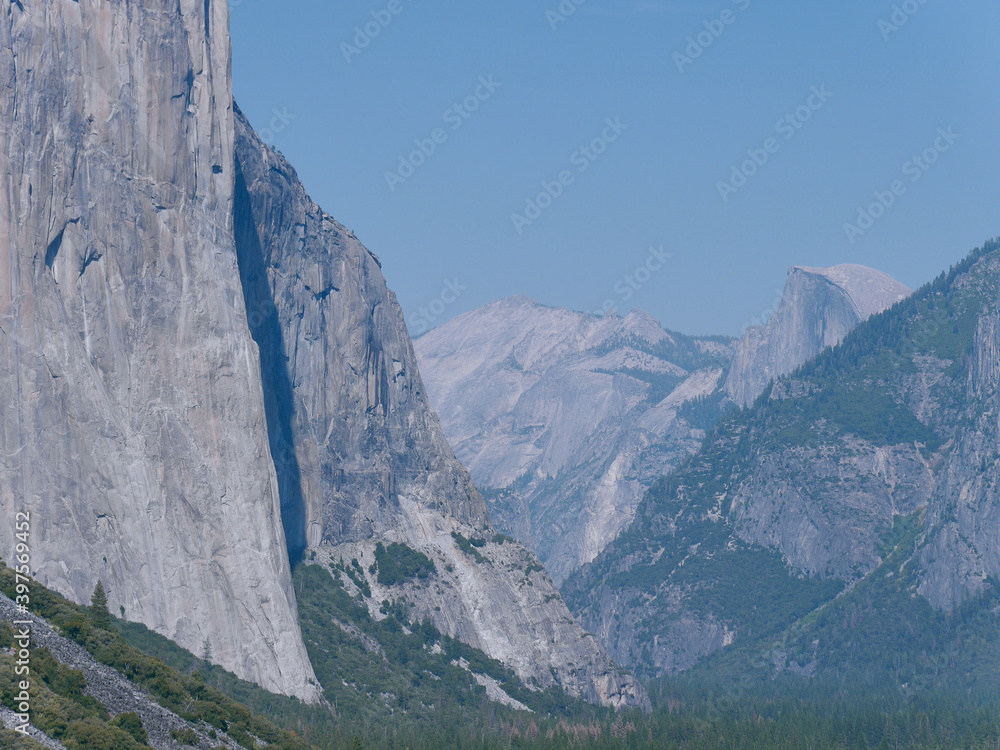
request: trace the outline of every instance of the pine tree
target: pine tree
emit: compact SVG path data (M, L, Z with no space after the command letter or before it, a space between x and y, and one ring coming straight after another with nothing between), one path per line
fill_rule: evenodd
M110 630L112 626L111 616L109 611L106 592L102 582L99 580L95 586L91 601L90 612L90 617L94 627Z

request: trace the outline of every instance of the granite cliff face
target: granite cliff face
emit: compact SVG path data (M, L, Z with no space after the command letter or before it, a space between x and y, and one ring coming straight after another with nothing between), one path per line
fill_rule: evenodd
M922 570L920 593L938 608L950 611L964 602L983 593L989 586L989 580L1000 581L1000 432L1000 303L980 317L976 327L973 346L970 355L965 409L962 415L965 424L936 477L936 494L940 500L930 510L928 525L931 530L920 555Z
M0 555L12 560L14 513L30 511L32 567L42 582L77 601L87 601L98 578L106 583L112 611L146 624L199 654L207 643L218 663L273 690L313 699L318 693L298 628L275 475L268 445L257 348L249 333L232 230L234 142L227 4L224 0L152 0L140 3L54 0L0 3L0 477Z
M520 677L541 686L560 685L573 695L612 706L647 704L642 686L614 666L594 637L584 633L533 556L517 543L491 544L472 559L457 546L455 536L492 538L486 506L466 470L456 459L427 400L401 310L383 277L379 260L348 231L311 201L288 163L259 139L237 110L236 125L236 232L239 264L251 329L260 349L272 451L281 487L284 523L291 545L329 559L364 560L366 570L379 541L404 543L439 562L435 585L379 594L368 603L378 619L383 598L410 600L415 617L429 617L442 632L455 636L514 668Z
M542 306L522 296L502 300L456 318L414 341L421 370L448 439L486 496L494 522L536 551L557 583L593 558L630 522L641 497L656 479L696 450L704 436L704 420L684 411L685 404L717 395L732 351L725 339L695 339L666 331L651 316L636 310L624 318L595 316ZM722 415L718 398L708 408Z
M350 232L310 200L291 166L259 139L237 109L236 232L241 275L251 330L261 350L271 446L281 487L286 534L293 549L363 539L395 529L403 512L397 499L402 495L467 524L488 525L486 506L463 467L455 460L424 394L413 351L395 295L387 288L379 260Z
M732 400L742 406L752 403L772 380L788 374L826 348L837 344L862 321L900 301L910 294L910 290L884 273L858 265L846 264L823 269L797 266L790 269L780 304L766 324L749 328L737 345L734 359L725 384L725 390Z
M1000 474L1000 365L997 308L1000 248L995 240L894 308L872 318L794 374L777 380L751 408L728 415L699 453L654 488L641 504L633 525L562 587L569 604L618 661L650 676L693 666L704 656L733 643L779 642L789 633L811 627L812 618L864 583L898 577L900 603L923 600L927 622L962 605L975 612L977 597L995 587L1000 571L999 503L996 489ZM887 571L881 566L892 556L902 563ZM863 599L851 605L872 612ZM933 652L917 658L943 659Z

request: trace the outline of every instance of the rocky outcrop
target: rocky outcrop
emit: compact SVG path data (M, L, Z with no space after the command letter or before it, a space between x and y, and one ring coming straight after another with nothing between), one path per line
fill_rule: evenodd
M731 353L726 339L693 339L664 330L652 317L639 311L603 318L540 305L522 296L502 300L456 318L416 340L415 346L428 391L450 442L486 496L494 522L536 551L557 583L595 556L632 520L638 502L654 480L696 450L704 434L703 425L682 411L685 404L717 394Z
M0 393L0 554L12 560L15 512L30 512L32 565L40 581L78 602L88 601L97 579L105 581L112 610L155 629L197 653L208 643L217 661L240 676L277 691L312 699L318 693L298 628L277 487L267 441L257 349L249 333L232 230L234 176L228 14L226 0L154 0L138 3L56 1L0 4Z
M910 290L884 273L858 265L844 264L825 269L797 266L790 268L780 304L766 324L749 328L737 345L734 360L725 384L726 393L741 407L752 403L771 381L790 373L826 348L836 345L861 322L895 304L910 294Z
M292 547L337 556L370 558L378 541L402 541L440 561L448 581L440 590L424 588L406 592L416 616L429 617L441 631L466 641L514 668L519 676L544 686L560 685L570 693L606 705L644 705L647 699L639 683L613 665L598 643L576 624L552 583L524 548L511 542L490 551L492 563L478 566L457 549L452 531L492 538L486 506L464 467L456 459L427 400L400 307L386 286L378 258L309 198L291 166L258 138L237 110L236 125L236 232L240 272L252 332L260 348L270 438L281 490L285 527Z
M879 538L892 528L894 516L912 514L929 503L936 487L935 463L928 460L917 445L907 444L888 446L846 435L839 440L817 447L799 446L761 452L753 470L731 489L729 519L740 539L779 551L792 567L809 575L830 577L849 581L879 565Z

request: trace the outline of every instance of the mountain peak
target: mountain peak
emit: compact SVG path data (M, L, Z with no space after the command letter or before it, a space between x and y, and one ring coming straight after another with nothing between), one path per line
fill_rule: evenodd
M793 266L788 273L789 277L798 272L822 278L842 289L848 294L857 308L860 318L864 319L883 310L910 295L912 291L885 272L858 264L841 264L825 268L803 266Z
M826 268L793 265L789 270L780 304L766 324L749 328L737 346L737 351L725 388L733 400L742 405L749 404L776 378L791 372L827 347L836 345L859 323L904 299L912 292L885 272L855 264L841 264Z

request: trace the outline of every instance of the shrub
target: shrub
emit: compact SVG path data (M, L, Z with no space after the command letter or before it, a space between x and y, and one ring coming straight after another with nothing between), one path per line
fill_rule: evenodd
M198 737L195 731L190 728L186 728L182 729L175 729L170 732L170 738L182 744L194 746L198 744Z
M469 539L460 533L452 531L451 535L458 545L462 552L473 557L477 563L481 563L486 562L486 558L478 552L478 548L485 546L485 540L480 538L475 538Z
M0 728L0 746L6 750L38 750L41 746L33 740L23 736L15 731Z
M70 723L66 731L66 735L61 741L68 750L146 750L146 746L136 741L130 734L119 728L110 726L95 718L88 718Z
M121 714L110 721L109 726L116 727L126 732L134 738L140 744L148 744L148 737L141 719L135 712Z
M375 554L378 574L377 579L381 585L398 585L414 579L426 579L437 572L433 561L424 554L403 544L392 543L386 548L381 542L376 546Z

